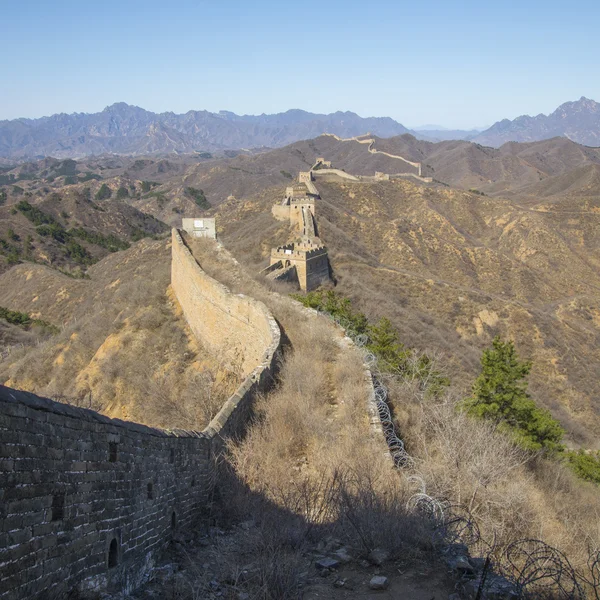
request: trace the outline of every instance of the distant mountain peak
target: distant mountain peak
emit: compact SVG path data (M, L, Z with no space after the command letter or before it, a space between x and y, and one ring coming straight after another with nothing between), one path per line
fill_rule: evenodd
M112 112L124 110L131 108L139 108L130 105L124 102L117 102L110 105L106 106L103 111L104 112Z
M600 111L600 104L593 100L583 96L578 100L564 103L557 108L555 112L556 113L568 111L585 111L596 112Z
M555 111L548 115L540 114L534 117L523 115L512 120L504 119L496 123L473 139L476 143L497 147L509 141L526 142L536 141L558 137L565 137L577 143L589 146L600 146L600 104L593 100L582 96L579 100L566 102L560 105Z

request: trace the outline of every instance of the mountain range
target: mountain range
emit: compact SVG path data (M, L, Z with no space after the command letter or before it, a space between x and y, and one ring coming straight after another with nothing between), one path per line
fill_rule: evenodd
M20 119L0 122L0 156L17 159L51 156L58 158L76 158L107 153L133 155L176 152L181 153L269 147L281 147L302 139L308 139L329 131L343 137L359 136L367 131L385 137L408 133L408 129L390 118L362 118L352 112L338 112L326 115L311 113L296 109L273 115L241 116L225 111L214 113L206 111L191 111L179 115L169 112L158 114L124 103L116 103L97 113L60 114L36 119Z
M565 103L549 115L521 116L513 120L503 119L482 132L457 130L427 130L413 131L389 117L363 117L351 112L337 112L329 114L316 114L297 109L270 115L237 115L231 112L188 111L185 115L168 112L158 114L126 103L116 103L97 113L58 114L37 119L22 119L0 121L0 159L18 161L49 156L60 158L75 158L104 154L137 155L202 152L222 152L228 150L271 148L281 147L300 140L313 138L323 133L334 133L341 137L351 137L368 132L383 139L409 133L422 140L435 141L462 139L486 146L498 147L509 141L528 142L562 136L586 146L600 146L600 104L583 96L579 101Z
M582 96L578 101L564 103L549 115L540 114L534 117L526 115L520 116L513 120L505 119L496 123L470 140L480 144L497 147L509 141L524 142L536 141L556 137L565 137L580 144L591 146L600 146L600 103Z

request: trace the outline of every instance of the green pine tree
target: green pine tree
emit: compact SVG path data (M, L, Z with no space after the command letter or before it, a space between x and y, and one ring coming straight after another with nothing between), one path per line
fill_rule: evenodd
M562 451L561 442L564 432L559 422L554 419L548 411L538 407L528 394L526 378L531 369L531 363L519 359L512 341L503 342L499 336L493 340L492 347L484 350L481 361L482 370L473 387L473 396L464 402L469 413L475 416L492 420L499 426L512 432L519 444L530 450L546 449L552 451Z
M382 367L386 370L394 372L405 372L411 353L400 341L398 333L388 318L381 318L376 324L369 327L369 342L367 346L379 359Z

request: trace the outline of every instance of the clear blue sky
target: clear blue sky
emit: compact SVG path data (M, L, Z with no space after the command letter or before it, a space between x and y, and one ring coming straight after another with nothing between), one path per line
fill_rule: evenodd
M273 113L296 107L315 112L350 110L364 116L390 116L410 127L434 122L451 128L488 125L501 118L550 112L563 102L585 96L600 101L600 2L596 0L476 0L430 0L406 2L402 0L329 0L305 2L253 0L172 1L0 0L2 55L0 118L35 117L61 112L96 112L119 100L154 111L227 110L246 114Z

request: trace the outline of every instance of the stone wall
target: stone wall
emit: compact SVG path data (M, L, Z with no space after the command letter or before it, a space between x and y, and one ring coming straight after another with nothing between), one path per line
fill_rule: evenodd
M214 354L223 359L225 364L231 367L241 368L244 377L248 375L261 361L266 348L271 344L276 324L263 304L245 296L231 294L228 289L207 275L200 267L189 251L177 230L173 228L172 237L172 266L171 285L191 329L200 342Z
M234 344L237 351L243 352L244 381L203 432L165 431L109 418L95 412L66 405L0 385L0 600L41 600L64 597L75 588L82 593L108 590L127 593L139 586L177 530L191 528L208 509L214 483L214 463L226 439L243 433L256 394L267 389L273 380L280 343L279 326L262 303L233 293L201 271L177 231L173 231L173 287L193 331L207 344L206 335L214 335L218 347Z
M372 154L380 154L400 161L410 170L406 171L415 175L421 178L422 172L422 166L420 162L413 162L399 155L395 155L375 149L375 139L370 137L370 133L363 136L357 136L349 138L342 138L334 134L326 133L325 136L333 137L335 139L342 142L355 142L368 145L367 151Z
M307 189L309 194L316 196L320 194L313 183L313 174L312 170L307 172L299 172L298 180L300 183L304 183Z
M296 264L301 289L305 291L309 291L314 289L330 280L329 271L329 265L327 251L325 248L316 252L307 253L306 261L300 264Z
M313 176L318 177L323 177L329 175L335 175L341 178L348 179L354 181L360 181L359 178L344 171L337 169L321 169L313 172Z
M60 598L72 589L129 591L136 588L177 529L190 527L207 505L210 485L211 438L203 433L167 432L108 418L92 411L61 404L27 393L0 386L0 524L0 599Z
M282 203L280 204L274 204L271 209L273 215L277 220L284 221L290 221L290 203Z

